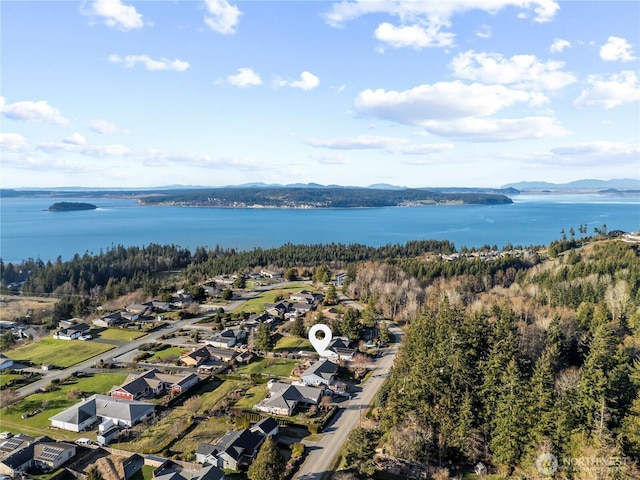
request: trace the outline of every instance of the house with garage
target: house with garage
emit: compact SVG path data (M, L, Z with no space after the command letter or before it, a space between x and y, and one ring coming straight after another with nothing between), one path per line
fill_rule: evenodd
M88 398L50 418L51 426L69 431L78 432L84 431L97 422L112 422L115 427L130 427L142 421L154 413L155 408L153 404L141 401L127 401L104 395L95 394Z
M196 349L180 357L181 365L198 367L206 365L218 366L223 362L229 362L239 354L235 350L223 349L207 345Z
M121 311L117 311L119 312L114 312L103 315L97 319L92 320L93 325L99 327L103 327L108 328L126 324L131 321L127 316L123 316ZM137 315L136 317L133 313L134 319L137 319Z
M306 385L317 386L325 386L327 387L333 384L338 371L338 365L330 360L325 359L321 359L314 363L306 370L302 373L301 378Z
M228 328L221 332L207 339L206 338L206 343L214 347L221 348L231 348L237 344L243 342L246 338L246 331L238 329L232 329Z
M183 393L197 384L199 379L194 373L170 374L162 373L157 369L152 369L139 374L130 374L122 385L111 390L109 395L115 398L127 400L138 400L142 398L155 397L161 396L169 392L177 394Z
M253 431L248 429L229 431L214 444L201 444L196 451L196 461L205 464L213 465L219 468L238 470L248 468L255 458L260 447L266 438L264 434L259 431Z
M349 339L342 337L333 337L327 348L322 352L320 352L320 356L336 362L341 360L346 361L351 361L355 355L356 351L349 347Z
M76 456L76 445L65 442L39 442L34 445L34 451L33 460L34 466L49 471L55 470Z
M85 323L79 323L64 329L56 331L53 335L54 339L70 340L77 339L85 335L89 335L91 327Z
M267 385L269 392L267 397L252 408L257 411L280 416L292 416L298 407L308 407L314 405L318 405L325 389L310 386L294 385L277 381L269 381Z

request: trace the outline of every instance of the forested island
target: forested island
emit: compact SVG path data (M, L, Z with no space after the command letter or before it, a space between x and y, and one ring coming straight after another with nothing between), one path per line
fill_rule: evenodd
M139 203L146 205L171 205L209 207L256 208L262 207L275 208L351 208L465 204L466 205L509 204L513 201L505 195L492 193L474 193L467 192L445 193L420 189L406 189L388 190L365 188L333 187L315 187L311 188L297 187L272 187L260 188L252 187L250 188L225 188L172 191L139 197Z
M93 204L80 202L58 202L51 205L48 209L50 211L74 211L93 210L97 208L97 206Z

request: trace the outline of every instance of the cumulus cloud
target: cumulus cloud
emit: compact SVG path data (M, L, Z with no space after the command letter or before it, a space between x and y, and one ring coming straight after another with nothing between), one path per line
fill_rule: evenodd
M540 98L536 93L508 88L502 85L484 85L477 83L469 85L459 81L439 82L432 84L423 84L406 91L387 91L383 89L361 91L354 101L355 108L358 113L377 117L409 125L422 125L430 119L447 119L474 116L488 116L502 109L518 103L539 104Z
M113 123L100 119L96 119L91 122L89 128L96 133L105 134L124 133L128 133L128 131L121 128Z
M221 34L234 34L242 13L237 6L231 4L226 0L205 0L207 14L205 17L205 23L211 30Z
M451 63L454 76L463 79L488 83L511 85L517 88L548 90L558 90L577 81L573 74L562 71L565 62L555 61L542 62L534 55L515 55L509 58L504 58L501 54L476 52L472 50L457 55Z
M397 48L406 47L417 49L428 47L443 47L452 45L454 34L444 30L451 27L451 18L456 14L474 10L482 10L493 14L507 6L514 6L526 12L533 12L535 22L546 22L552 20L560 6L555 0L536 0L524 2L520 0L493 0L489 2L482 0L449 0L445 2L428 2L407 0L385 1L355 0L335 2L324 16L326 22L333 27L343 27L347 22L368 14L387 14L398 18L401 25L393 25L388 22L381 23L375 31L376 38Z
M132 68L139 63L143 64L147 71L169 71L182 72L187 70L190 66L189 62L177 59L171 60L165 58L153 59L147 55L127 55L123 57L113 54L109 56L109 62L120 64L128 68Z
M227 82L233 86L242 87L261 85L262 81L260 76L250 68L246 67L238 68L238 74L234 75L229 75L227 78Z
M319 78L313 74L307 71L301 73L299 80L290 81L278 76L277 75L271 84L275 87L283 87L288 86L294 88L298 88L306 91L311 90L317 87L320 83Z
M569 48L572 46L570 42L566 40L558 38L556 38L553 42L549 48L550 53L559 53L563 51L564 49Z
M28 143L25 137L19 134L13 133L0 133L0 149L5 152L20 152L28 149Z
M6 97L0 97L0 111L6 117L14 120L18 120L30 122L43 122L63 126L68 125L69 121L61 115L59 110L53 107L46 101L21 101L11 104L6 104Z
M65 138L64 138L63 142L67 144L78 145L82 145L86 144L86 141L84 137L79 133L75 133Z
M363 136L336 138L326 138L322 139L310 137L304 141L308 145L317 148L324 148L338 150L382 150L389 153L408 155L422 155L440 152L453 149L453 145L449 144L412 144L408 139L400 137L370 136L363 135Z
M409 47L417 50L427 47L441 47L452 46L454 37L453 34L440 31L436 26L428 26L426 27L416 24L408 26L395 26L388 22L384 22L377 27L374 33L375 38L395 48Z
M85 14L102 18L104 22L107 26L125 31L142 28L144 25L144 21L142 15L136 11L135 7L123 4L120 0L95 0L89 9L84 12Z
M632 48L626 39L614 36L610 36L607 43L601 46L599 54L602 60L607 61L619 61L628 62L638 59L633 53Z
M633 71L623 71L618 74L613 74L608 77L597 75L588 75L587 82L590 86L582 91L580 97L574 101L574 105L579 106L599 106L609 109L627 103L631 103L640 100L640 87L636 73Z

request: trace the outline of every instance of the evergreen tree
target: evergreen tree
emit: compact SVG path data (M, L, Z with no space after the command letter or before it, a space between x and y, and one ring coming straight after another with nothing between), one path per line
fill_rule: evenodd
M360 322L359 314L358 310L352 308L348 308L345 312L342 320L340 329L342 335L346 336L349 340L354 341L360 339L360 334L362 330L362 325Z
M335 285L331 282L327 288L327 289L324 300L324 304L327 305L334 305L338 303L337 293Z
M256 350L263 351L267 351L271 349L271 335L269 325L262 323L258 325L254 339L254 345Z
M250 480L282 480L286 467L286 463L279 450L275 441L272 436L268 436L262 445L255 459L248 470L247 475Z
M304 322L302 317L298 316L299 317L296 317L290 330L290 334L297 337L306 338L307 336L304 325Z
M355 429L350 432L346 445L344 446L343 455L345 462L347 468L366 478L371 478L376 469L373 459L375 452L375 444L372 432L366 429L360 427Z

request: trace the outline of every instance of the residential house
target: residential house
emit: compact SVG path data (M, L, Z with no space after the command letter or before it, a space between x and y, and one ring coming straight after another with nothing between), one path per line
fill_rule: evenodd
M259 431L252 431L249 429L235 430L228 432L214 444L201 444L196 451L196 461L200 463L213 465L219 468L223 468L235 470L244 469L249 466L257 454L260 447L266 438L264 434Z
M144 304L147 307L153 312L158 312L160 313L169 311L171 307L169 303L168 302L164 302L157 300L153 300Z
M284 273L270 270L261 270L260 274L264 277L269 278L280 279L284 277Z
M104 327L108 328L129 323L131 320L125 316L122 315L122 312L118 311L119 312L108 313L102 316L97 319L92 320L93 324L98 327ZM134 318L137 319L137 316Z
M338 365L328 360L323 360L321 359L310 366L301 376L302 381L307 385L318 386L329 386L333 384L338 370Z
M53 337L57 339L70 340L77 339L84 335L88 335L91 327L85 323L80 323L58 331L54 333Z
M149 309L149 305L147 304L129 304L131 305L127 305L126 310L129 312L136 314L140 316L143 316L148 313Z
M13 477L25 471L33 465L33 455L34 449L33 442L21 448L13 451L0 461L0 474Z
M174 462L168 460L153 471L153 480L223 480L226 478L224 472L220 469L213 465L208 465L197 471L189 470L186 469Z
M197 376L193 373L185 374L170 374L162 373L156 369L152 369L139 374L130 374L122 385L111 390L110 396L116 398L128 400L137 400L147 397L155 397L160 396L170 391L179 394L183 393L197 384L199 380Z
M45 443L36 443L34 446L34 455L33 453L34 466L38 467L45 470L55 470L67 462L76 455L76 445L64 442L47 442Z
M265 304L264 307L268 313L274 316L280 316L293 311L293 303L288 301L282 301L275 304Z
M266 417L259 421L253 426L250 429L251 431L260 433L266 436L274 436L278 434L279 430L279 424L274 418L270 417Z
M271 414L283 416L291 416L299 406L305 406L318 405L324 390L320 388L309 386L294 385L282 382L270 381L267 385L269 392L268 397L254 406L254 410Z
M343 286L346 279L346 273L342 272L336 274L334 283L336 287L341 287Z
M333 337L325 351L319 353L321 357L325 357L333 361L337 361L341 360L346 361L351 361L355 355L356 351L349 347L349 340L343 337Z
M131 427L151 415L154 411L154 405L143 401L132 401L122 400L105 395L95 394L88 398L50 418L51 423L53 427L76 432L84 431L98 421L105 422L111 421L117 427Z
M12 368L14 364L14 360L1 353L0 354L0 371L1 371Z
M236 329L226 329L222 332L214 335L206 340L206 343L214 347L223 348L230 348L237 344L242 342L246 337L246 333L244 330Z
M10 438L0 442L0 457L5 457L12 452L16 451L27 446L36 441L35 437L33 437L20 433Z
M228 362L237 356L237 352L234 350L223 349L211 346L210 344L202 347L194 349L194 350L180 357L180 361L183 365L199 367L205 365L211 364L215 366L220 365L220 362Z
M83 320L79 318L73 318L65 320L60 320L58 323L58 328L61 329L65 329L77 324L83 323Z
M177 307L186 307L193 303L193 295L190 293L183 290L178 290L176 293L172 294L171 304Z

